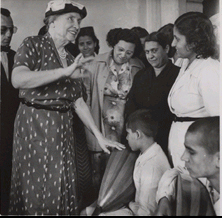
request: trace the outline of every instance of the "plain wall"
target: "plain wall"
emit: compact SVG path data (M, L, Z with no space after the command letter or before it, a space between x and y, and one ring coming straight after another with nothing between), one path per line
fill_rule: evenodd
M146 29L150 32L158 30L159 28L167 23L172 22L172 24L181 13L184 13L187 7L182 8L180 4L187 5L187 0L75 0L78 2L86 6L88 13L85 19L82 20L81 27L88 26L93 26L96 34L100 42L100 53L110 50L106 43L106 35L110 29L118 27L127 28L131 28L134 26L140 26ZM37 35L40 28L44 25L43 21L46 8L49 0L1 0L1 7L5 7L11 11L11 15L14 21L14 25L18 27L17 33L13 36L11 44L12 49L17 50L23 39L28 36ZM194 9L201 11L202 9L200 4Z
M110 50L106 43L106 35L109 30L113 28L120 27L130 28L135 25L139 25L145 28L145 22L142 18L142 14L145 14L145 8L146 0L78 0L75 1L78 2L86 6L88 14L86 18L81 21L81 26L93 26L96 34L100 41L100 53ZM2 6L10 10L14 23L14 25L18 27L18 31L13 37L11 44L11 47L16 50L19 46L25 37L33 35L37 35L40 28L44 25L43 21L45 12L47 6L48 0L1 0Z

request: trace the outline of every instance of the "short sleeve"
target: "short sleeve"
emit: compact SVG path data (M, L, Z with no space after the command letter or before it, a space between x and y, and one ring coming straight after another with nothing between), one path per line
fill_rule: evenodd
M25 66L29 68L30 70L34 70L35 68L36 63L38 60L37 55L38 57L38 55L35 48L35 43L30 39L32 38L28 37L22 43L18 49L16 53L14 61L14 65L13 68L20 66ZM38 44L37 41L36 44Z
M72 86L73 96L72 94L74 103L78 98L83 97L84 97L84 92L83 94L84 90L83 92L84 89L83 84L81 79L73 79L73 88Z

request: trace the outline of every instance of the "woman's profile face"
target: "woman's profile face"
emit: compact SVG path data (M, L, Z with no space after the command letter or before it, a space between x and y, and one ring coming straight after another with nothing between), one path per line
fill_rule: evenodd
M132 57L134 53L135 49L135 44L121 40L114 46L113 51L113 58L116 63L121 65L122 64L123 64L129 61Z
M70 42L70 41L74 41L79 31L80 27L81 19L82 21L80 14L78 13L73 12L69 13L63 14L57 17L56 20L53 21L56 34L58 39L64 40Z
M85 57L89 57L94 55L96 44L90 36L80 36L78 42L78 47L80 51L83 55Z
M184 35L180 34L180 33L176 27L174 26L173 32L174 36L173 42L172 43L172 47L175 47L177 54L179 58L186 58L190 59L194 54L195 53L191 50L193 49L189 49L189 45L187 44L186 37Z

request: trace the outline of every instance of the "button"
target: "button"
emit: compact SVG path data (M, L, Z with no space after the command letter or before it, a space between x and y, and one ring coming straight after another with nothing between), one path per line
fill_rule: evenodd
M114 105L118 104L116 102L112 101L112 104Z
M116 130L116 129L113 125L111 128L112 130Z

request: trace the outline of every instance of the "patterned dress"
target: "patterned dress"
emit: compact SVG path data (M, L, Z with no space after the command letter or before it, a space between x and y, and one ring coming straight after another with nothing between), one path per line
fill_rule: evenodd
M124 117L123 117L125 106L126 101L126 97L132 85L131 67L130 67L129 63L127 63L123 64L119 72L118 73L115 67L113 59L110 64L110 71L104 89L104 94L103 113L103 117L105 132L105 136L109 139L113 141L117 141L120 142L124 123Z
M37 215L58 215L62 214L67 215L74 215L79 214L79 202L77 190L76 154L75 147L75 138L73 132L73 112L69 109L71 104L80 97L82 97L82 84L80 80L73 80L68 78L64 78L57 81L36 88L26 89L20 89L19 97L30 103L49 108L49 109L36 108L26 104L20 103L15 122L14 134L12 175L9 214L20 215L24 214ZM62 63L61 63L53 41L50 35L29 37L25 39L19 48L16 55L14 67L21 66L26 66L34 73L38 73L39 70L45 70L47 75L47 70L62 68ZM67 54L67 64L71 65L74 61L73 55ZM57 110L64 108L67 109L62 112Z

